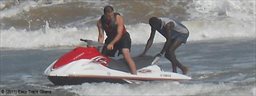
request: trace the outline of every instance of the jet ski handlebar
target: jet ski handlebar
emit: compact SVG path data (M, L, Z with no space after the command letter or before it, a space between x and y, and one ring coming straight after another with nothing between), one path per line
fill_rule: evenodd
M86 42L90 41L87 39L80 39L80 41Z
M81 39L79 40L87 43L87 46L100 47L104 46L103 45L103 44L96 41L91 40L87 39Z

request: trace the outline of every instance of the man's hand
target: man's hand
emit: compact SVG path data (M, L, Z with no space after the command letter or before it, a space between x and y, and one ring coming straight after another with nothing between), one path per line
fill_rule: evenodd
M158 53L158 54L153 57L162 57L164 55L160 53Z
M158 53L159 54L155 55L154 59L151 64L153 65L158 63L158 62L162 56L164 54Z
M108 50L113 50L114 49L114 45L112 44L108 44L107 47Z

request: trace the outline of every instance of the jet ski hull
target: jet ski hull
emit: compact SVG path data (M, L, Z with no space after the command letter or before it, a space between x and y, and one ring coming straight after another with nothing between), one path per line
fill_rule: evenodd
M115 83L130 83L126 81L129 80L147 81L160 81L169 80L176 81L181 80L183 79L179 79L163 78L151 78L145 77L133 76L129 77L117 76L48 76L48 79L53 83L55 84L53 85L76 85L84 83L98 83L102 82Z
M78 47L70 52L66 54L65 54L60 58L55 61L46 69L44 73L53 84L58 85L72 85L81 84L86 82L90 83L95 82L99 82L122 83L132 83L129 81L149 81L170 80L174 81L181 80L187 80L192 79L189 77L181 74L170 72L164 71L157 65L152 65L148 62L150 58L136 58L139 60L135 60L137 64L137 75L133 75L129 73L129 68L126 64L122 64L123 60L120 62L113 60L110 62L109 58L101 55L96 49L97 48L87 47L89 48L83 47Z
M59 76L48 76L48 79L55 85L76 85L84 83L98 83L102 82L117 83L128 83L123 80L124 79L116 78L108 78L92 77L75 77Z

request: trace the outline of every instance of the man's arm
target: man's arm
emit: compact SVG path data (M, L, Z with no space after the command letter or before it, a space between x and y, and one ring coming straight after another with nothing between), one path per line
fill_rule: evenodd
M99 34L98 37L98 41L99 43L103 43L104 39L104 34L101 21L99 20L98 19L97 25Z
M154 38L156 30L152 28L151 29L151 33L146 45L144 50L142 54L139 56L141 56L145 55L148 50L152 45Z
M116 18L117 22L116 20L118 28L117 29L117 34L115 38L109 43L108 48L110 50L112 50L115 43L117 43L121 38L123 34L122 32L124 27L124 21L122 17L122 16L117 15Z

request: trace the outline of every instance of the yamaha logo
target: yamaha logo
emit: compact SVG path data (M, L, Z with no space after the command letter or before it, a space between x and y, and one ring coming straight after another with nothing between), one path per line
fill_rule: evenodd
M160 74L161 77L171 77L171 74Z

